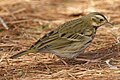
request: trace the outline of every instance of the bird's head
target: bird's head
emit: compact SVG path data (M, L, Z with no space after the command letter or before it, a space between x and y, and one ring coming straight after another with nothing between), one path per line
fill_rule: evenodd
M105 16L103 14L96 12L92 12L87 15L88 16L90 20L92 25L96 27L98 27L107 23L109 23Z

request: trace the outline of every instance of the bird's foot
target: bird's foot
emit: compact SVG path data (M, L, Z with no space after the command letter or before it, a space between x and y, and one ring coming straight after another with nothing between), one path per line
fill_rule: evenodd
M110 64L110 60L111 62L110 58L109 60L106 60L105 62L108 66L110 69L119 69L118 66L114 66Z

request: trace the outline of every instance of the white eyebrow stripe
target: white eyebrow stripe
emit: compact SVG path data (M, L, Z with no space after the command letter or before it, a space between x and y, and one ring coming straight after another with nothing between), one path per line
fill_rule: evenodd
M95 15L96 18L100 19L104 19L104 17L99 15Z

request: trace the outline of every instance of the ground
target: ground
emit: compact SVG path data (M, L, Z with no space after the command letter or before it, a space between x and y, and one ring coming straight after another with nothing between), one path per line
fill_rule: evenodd
M0 3L0 17L2 18L9 28L9 29L5 28L2 23L0 26L0 76L0 80L119 80L120 78L120 69L111 69L106 65L104 61L107 59L112 59L111 64L115 65L119 67L120 67L120 61L119 63L120 57L119 52L120 48L119 44L117 45L116 46L117 41L117 37L119 39L120 30L119 26L120 20L120 1L118 0L64 0L32 0L1 0ZM34 53L27 54L17 59L9 59L10 56L26 49L27 49L45 34L52 30L56 28L61 24L72 19L74 19L82 16L92 11L97 11L103 13L107 17L109 21L115 25L115 26L110 27L109 25L103 26L99 28L95 37L95 38L91 44L86 50L84 55L80 55L79 57L82 57L90 59L96 59L101 58L100 62L92 62L86 63L82 61L78 61L66 60L67 65L62 62L58 57L53 54L49 53L43 54L45 53L38 53L34 54Z

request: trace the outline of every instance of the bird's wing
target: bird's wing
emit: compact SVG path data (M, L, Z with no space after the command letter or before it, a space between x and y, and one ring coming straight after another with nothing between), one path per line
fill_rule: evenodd
M65 45L72 43L70 42L79 41L84 42L87 41L88 42L92 39L88 37L83 34L82 34L84 30L84 28L85 30L87 26L86 25L82 26L84 25L79 25L83 22L81 18L78 19L67 22L63 24L57 29L50 32L40 39L34 44L34 48L39 48L37 47L42 48L48 46L50 47L51 45L51 47L56 46L57 47L58 46L62 46L60 47L67 46Z
M85 45L91 42L92 40L92 38L88 36L83 35L78 33L73 34L71 37L68 38L64 37L62 37L59 39L57 39L53 41L51 41L51 43L49 47L53 49L58 49L63 47L72 45L72 44L77 43L79 44L79 46ZM73 46L73 47L74 47L75 46Z
M72 41L82 41L86 39L90 40L89 39L89 37L84 34L86 32L83 32L87 29L85 28L89 26L90 25L86 23L86 25L82 18L80 18L75 20L74 20L66 23L60 26L58 30L59 37L62 38ZM83 25L83 23L84 23L84 24Z
M68 38L67 39L67 40L74 41L81 41L79 42L91 41L93 39L91 38L92 37L86 36L83 34L77 33L75 33Z

